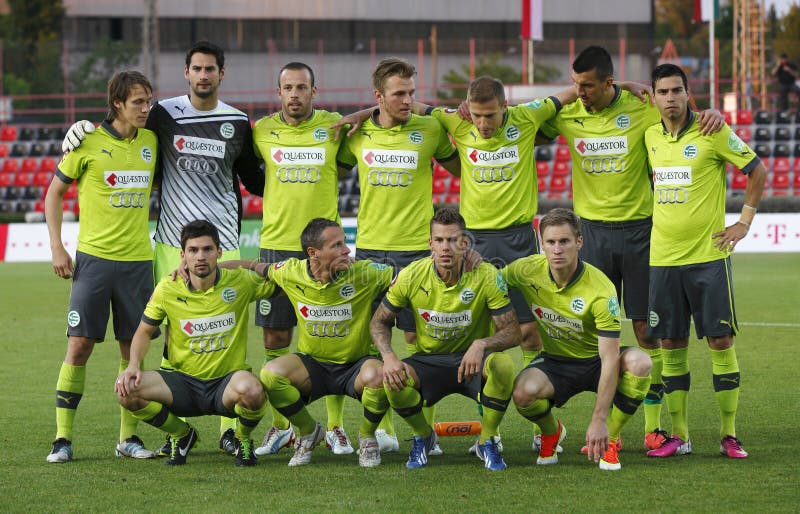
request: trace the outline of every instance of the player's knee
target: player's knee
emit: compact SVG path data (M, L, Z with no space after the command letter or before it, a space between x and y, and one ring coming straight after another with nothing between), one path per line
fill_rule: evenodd
M623 362L622 371L626 370L635 376L644 377L649 375L652 367L652 361L646 353L638 349L633 348L627 351L622 355Z
M508 378L509 382L513 381L514 367L513 361L510 356L504 353L493 353L486 358L484 368L487 376L490 376L502 378Z
M289 346L291 339L291 330L287 329L274 329L265 327L263 330L263 343L265 348L272 349L280 349Z
M364 387L374 388L375 389L383 387L383 378L382 371L380 366L368 366L364 365L359 374L359 378Z
M719 351L720 350L727 350L733 346L733 338L730 334L725 336L717 337L708 337L708 344L710 349Z
M512 395L515 405L519 407L526 407L528 406L538 399L539 389L532 380L521 379L523 380L518 380L513 389Z
M65 362L71 365L80 366L86 364L94 348L95 341L90 338L70 336L68 339L68 347Z

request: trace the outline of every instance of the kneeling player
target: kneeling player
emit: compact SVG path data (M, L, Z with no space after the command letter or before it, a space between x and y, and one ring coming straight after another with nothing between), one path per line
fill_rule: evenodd
M346 395L360 400L363 406L363 416L359 430L359 464L363 467L375 467L382 461L375 431L389 406L383 386L381 361L370 354L369 323L372 302L388 288L394 274L391 267L366 261L351 262L343 230L336 222L321 218L310 220L301 236L301 244L308 259L301 260L294 258L268 266L268 277L280 286L291 302L299 322L298 352L281 356L267 363L261 373L261 379L274 408L289 419L299 432L294 454L288 466L298 466L310 463L313 449L325 438L325 428L313 419L306 409L307 404L327 395Z
M621 429L638 408L649 388L651 361L645 351L632 347L619 347L620 320L619 305L614 286L605 275L596 268L580 260L578 256L582 241L579 218L571 211L566 209L552 209L539 223L545 255L535 255L517 260L501 271L510 286L519 288L536 318L544 349L543 353L518 375L513 392L514 401L520 414L540 427L542 434L537 464L545 465L558 463L557 446L567 433L564 427L551 411L552 406L562 407L572 396L584 391L595 391L597 395L591 421L586 433L587 454L604 470L620 470L617 445Z
M138 418L168 433L171 441L171 454L166 465L182 465L198 438L196 430L177 416L219 415L239 418L235 434L235 462L238 467L256 465L250 434L263 416L267 406L261 382L251 372L245 361L247 340L248 304L258 298L271 296L276 288L270 281L255 279L252 272L244 269L231 270L218 268L217 261L221 256L219 233L210 222L203 220L191 222L184 227L181 234L182 255L188 268L189 279L185 282L166 277L160 281L147 305L132 342L130 364L118 377L115 387L120 404L131 411ZM141 365L150 344L150 337L166 319L169 333L168 358L175 370L141 371Z
M414 435L412 447L406 467L412 469L426 466L428 456L436 441L435 434L422 413L422 405L431 406L449 394L458 393L480 402L483 407L483 421L476 454L490 471L506 469L497 444L498 428L510 400L513 383L513 360L503 350L518 345L521 337L519 324L510 303L505 282L497 270L489 263L482 263L473 271L464 271L464 254L468 245L464 220L456 210L446 208L438 211L431 220L430 246L433 257L416 261L401 271L373 317L370 327L373 340L384 360L384 382L390 405L412 426ZM391 328L398 311L409 305L413 313L418 337L417 352L401 362L391 348ZM497 328L490 337L492 320Z

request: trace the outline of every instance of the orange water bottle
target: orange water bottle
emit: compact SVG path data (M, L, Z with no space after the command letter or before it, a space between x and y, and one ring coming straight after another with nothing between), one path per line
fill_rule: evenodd
M440 422L434 423L434 430L438 436L469 436L481 434L481 421L464 421L462 422Z

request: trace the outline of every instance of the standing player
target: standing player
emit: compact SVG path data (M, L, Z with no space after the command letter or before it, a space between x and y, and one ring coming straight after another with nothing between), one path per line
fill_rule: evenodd
M379 108L366 111L368 117L356 132L348 137L342 148L341 160L351 166L357 164L360 188L356 260L366 259L389 265L398 271L412 262L430 256L428 243L429 221L433 215L432 187L433 183L432 157L456 176L460 173L459 154L438 122L432 119L411 113L415 90L415 67L400 58L387 58L378 63L372 75L374 93ZM411 353L415 350L416 333L413 315L409 309L403 309L398 313L396 327L405 332L405 338ZM378 432L384 448L396 451L399 447L390 418L380 428L388 433ZM433 453L438 455L442 451L437 448Z
M558 208L551 211L541 219L539 226L545 255L534 255L516 261L501 271L509 284L519 287L537 321L544 348L542 353L518 375L514 389L514 401L520 414L540 427L542 433L537 465L549 465L558 463L557 447L567 431L551 411L553 405L561 407L573 396L583 391L595 391L597 395L591 421L586 433L587 454L604 470L620 470L617 443L621 429L635 412L648 390L651 361L645 353L634 347L619 347L620 320L619 305L614 286L602 272L578 257L582 242L580 222L572 211Z
M264 160L266 169L263 217L260 246L260 258L261 262L274 263L293 258L304 259L305 255L297 237L309 219L322 218L338 221L338 179L340 173L349 173L350 167L340 168L337 164L337 155L342 139L335 140L333 131L328 128L341 118L339 114L313 108L313 100L317 91L312 69L304 63L292 62L283 67L279 73L277 93L281 101L281 111L263 118L256 123L253 134L256 153ZM281 295L271 299L259 299L255 325L263 327L263 339L265 350L265 363L288 353L293 328L298 322L288 296ZM353 450L343 427L344 396L326 396L328 411L327 444L335 454L350 454ZM273 426L268 430L260 447L255 450L257 455L273 454L293 443L294 433L288 420L273 408Z
M502 470L506 468L497 444L498 429L509 403L513 386L513 360L503 350L518 345L520 337L519 324L510 303L505 282L499 272L490 263L482 263L476 270L464 271L464 255L469 244L464 219L454 209L446 208L437 211L430 222L430 250L433 256L417 260L400 272L372 319L370 329L373 340L384 361L383 376L389 403L410 425L414 433L412 447L406 467L412 469L426 467L429 453L436 441L435 433L421 411L422 405L433 405L448 394L458 393L480 402L483 407L482 429L475 452L488 470ZM416 353L401 362L391 348L391 328L400 310L408 306L412 309L418 337ZM496 328L491 336L493 323Z
M661 114L661 122L646 129L645 141L653 173L655 198L650 260L649 329L652 336L662 338L664 360L663 375L667 406L672 424L672 436L659 448L648 452L648 456L663 457L692 453L688 425L688 393L690 386L688 359L688 343L691 314L698 338L706 337L711 353L713 383L721 418L721 453L731 458L747 458L747 454L736 437L735 420L738 403L740 376L733 337L738 331L734 302L730 255L738 241L746 236L763 192L766 170L758 157L726 124L719 133L702 136L696 122L697 114L688 109L689 93L686 74L676 65L664 64L653 69L652 77L656 103ZM726 162L730 162L748 176L745 200L740 220L725 228Z
M374 432L389 406L383 386L381 361L370 354L372 345L368 334L372 301L388 288L393 276L393 268L365 260L351 263L344 233L337 222L316 217L305 226L300 239L307 258L302 260L294 258L269 266L268 275L287 295L301 324L297 353L282 356L265 364L261 378L271 403L297 427L299 434L294 454L288 466L298 466L310 463L313 449L324 437L322 426L314 420L306 409L306 405L321 397L332 394L349 396L357 399L363 404L363 416L359 430L359 464L363 467L374 467L381 463L380 449Z
M541 133L551 140L561 133L566 139L571 155L575 213L581 217L583 243L579 256L606 274L615 286L618 298L622 298L626 316L631 319L634 333L639 345L650 357L652 362L650 391L644 401L645 425L644 447L648 450L660 447L669 435L660 428L663 387L661 377L662 363L660 341L646 336L646 328L650 241L652 222L652 189L644 142L644 131L659 120L658 110L648 102L643 102L632 93L613 84L613 67L611 56L604 48L592 46L583 50L572 63L572 77L579 99L565 105L557 115L542 127ZM721 116L709 113L706 120L709 127L718 129L722 121Z
M68 462L73 456L72 442L74 417L85 388L85 367L96 343L104 341L110 303L113 310L114 330L120 349L120 370L128 366L131 342L138 318L152 291L152 255L148 229L149 199L155 168L157 144L156 134L144 129L152 98L152 86L141 73L131 71L116 73L108 83L108 117L94 134L89 135L82 147L64 157L49 187L45 201L45 209L52 254L54 272L61 278L73 279L67 322L68 349L56 385L57 436L47 460L52 463ZM62 242L63 196L73 181L78 183L81 218L75 267ZM137 420L122 408L119 442L115 450L117 456L139 458L154 457L135 433Z
M250 371L246 361L248 305L260 296L270 296L276 288L269 280L254 279L252 272L242 269L219 269L217 262L221 253L219 231L207 220L197 220L187 224L181 231L181 255L187 266L189 277L186 281L164 277L157 286L145 309L133 339L129 366L118 377L115 387L121 405L131 410L136 417L170 434L171 450L166 465L184 465L187 455L198 439L196 429L177 416L196 416L214 414L239 418L235 434L235 465L252 466L256 464L250 434L263 416L267 407L261 383ZM152 337L160 324L169 319L168 328L170 335L167 358L172 365L171 370L140 371Z
M209 41L199 41L186 53L184 75L190 86L190 94L162 100L151 111L145 127L158 134L159 148L158 160L161 183L161 208L155 235L154 274L156 282L177 268L180 263L180 231L185 224L196 219L208 219L220 230L222 260L239 259L239 239L241 212L240 179L251 193L261 195L264 189L264 177L253 151L251 126L246 114L219 100L218 89L225 73L225 58L223 49ZM220 449L233 454L235 420L221 420ZM92 125L87 122L77 122L64 139L65 152L79 146L84 131ZM169 449L168 441L162 449L162 454ZM162 366L169 369L169 363L163 359Z

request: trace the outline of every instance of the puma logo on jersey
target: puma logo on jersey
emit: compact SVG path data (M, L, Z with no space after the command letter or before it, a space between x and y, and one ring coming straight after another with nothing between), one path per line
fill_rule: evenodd
M280 137L280 133L275 131L270 131L270 134L276 138L277 139L281 138Z
M182 302L187 305L188 305L188 299L184 297L176 297L176 300Z
M305 295L305 287L301 287L300 285L296 284L295 285L295 286L299 291L300 289L301 293Z
M372 140L372 138L371 133L364 131L362 131L362 135Z
M477 135L473 132L475 131L471 131L470 130L469 135L472 136L474 141L477 141Z
M173 106L176 110L180 111L181 115L183 115L185 110L185 107L181 107L176 105L174 106Z
M101 153L103 153L108 154L110 158L113 158L112 151L114 150L111 150L101 149Z
M428 296L430 295L430 291L425 289L424 287L420 285L419 288L420 290L426 294L426 296Z
M539 294L539 288L536 284L532 283L531 282L530 287L534 290L537 295Z
M581 119L573 119L574 122L580 124L581 127L584 128L584 121Z

